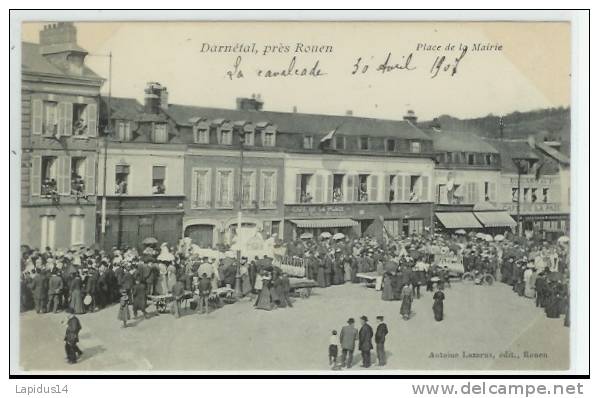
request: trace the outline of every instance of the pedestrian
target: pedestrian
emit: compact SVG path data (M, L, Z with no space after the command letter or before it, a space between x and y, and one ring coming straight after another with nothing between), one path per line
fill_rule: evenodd
M63 281L61 276L55 271L53 271L48 283L49 285L48 289L49 295L49 301L47 311L57 313L60 305L62 295L63 285Z
M212 289L212 285L211 280L208 276L207 273L203 273L201 278L198 284L198 293L199 297L198 308L198 313L201 314L205 313L209 313L208 303L208 299L210 295Z
M82 293L82 280L77 272L73 272L73 276L71 280L70 289L71 294L70 301L70 306L74 311L75 314L81 314L85 313L83 302Z
M349 318L346 325L341 329L340 336L340 342L342 350L342 363L341 365L351 369L353 362L353 355L355 348L355 343L358 338L358 332L354 325L354 318Z
M387 325L384 322L384 317L380 315L376 317L377 321L377 328L375 334L375 340L378 363L378 366L385 366L386 364L385 342L388 331Z
M119 302L118 320L122 321L122 328L127 328L127 322L131 316L129 310L129 299L126 288L120 291L121 295Z
M329 341L328 355L329 359L329 365L333 369L337 369L337 361L339 341L339 337L336 330L333 330Z
M368 323L368 318L364 315L360 317L362 326L359 331L358 339L359 341L359 347L358 347L361 352L362 358L362 367L367 368L371 367L371 351L373 347L372 342L373 332L372 328Z
M35 269L35 274L32 280L31 286L31 290L33 294L35 309L38 314L46 312L46 305L45 305L47 293L46 280L44 273L41 269Z
M290 290L291 290L289 277L286 273L282 273L281 279L282 287L282 293L281 302L285 305L283 306L293 307L293 305L290 298Z
M261 289L259 294L254 305L257 309L261 309L270 311L273 307L273 303L271 295L270 280L271 279L269 274L267 271L263 271L257 279L261 281Z
M444 309L443 305L444 306L443 302L445 298L445 296L441 288L438 287L438 289L433 296L434 303L433 306L434 317L436 321L442 321L444 315L443 313Z
M177 279L177 280L173 288L172 293L174 299L172 305L172 311L176 318L179 318L181 315L181 303L184 297L185 293L185 285L183 279Z
M140 279L136 279L135 284L132 289L133 309L133 314L136 319L137 317L138 311L141 311L145 319L147 316L146 310L147 302L146 293L146 289L145 284L141 283Z
M402 304L400 309L400 313L404 320L409 320L411 313L411 307L413 299L413 290L412 285L409 283L402 288L401 295Z
M69 364L75 364L78 358L82 355L82 351L80 349L77 345L79 341L78 335L81 329L81 325L79 320L74 314L72 309L67 308L68 317L66 322L67 326L64 339L65 343L65 350L67 358Z

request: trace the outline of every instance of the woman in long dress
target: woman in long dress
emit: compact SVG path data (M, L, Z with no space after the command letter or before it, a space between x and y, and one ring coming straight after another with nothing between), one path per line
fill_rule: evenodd
M342 262L343 260L344 276L344 282L347 283L352 281L352 268L348 257L344 256Z
M167 278L167 267L165 263L161 262L158 266L158 275L157 279L154 293L157 295L165 295L168 293Z
M323 261L319 258L316 260L318 268L317 280L318 286L322 288L327 287L326 279L325 274L325 265Z
M81 314L85 313L82 297L81 286L82 288L82 281L79 275L75 274L71 282L70 287L71 296L70 299L70 306L73 310L75 314Z
M258 309L268 310L268 311L272 310L272 303L270 287L269 288L270 282L270 276L266 272L260 277L262 287L260 292L254 305Z
M524 273L524 296L528 298L534 298L535 296L535 291L536 275L534 271L536 271L531 267L529 267Z
M401 296L402 304L400 309L400 313L404 320L409 320L411 313L411 307L413 299L413 291L412 287L410 283L404 285L401 292Z
M246 263L244 263L240 265L241 284L242 295L245 296L251 292L252 288L250 281L249 272L248 267Z
M167 290L168 292L172 292L173 289L177 282L177 272L175 266L171 263L167 268L166 280Z
M382 300L389 301L394 300L393 285L392 283L393 277L392 273L386 272L383 276Z
M445 295L441 289L438 289L433 296L434 303L432 308L434 313L434 317L436 321L442 321L443 319L443 313L444 307L443 300L445 299Z

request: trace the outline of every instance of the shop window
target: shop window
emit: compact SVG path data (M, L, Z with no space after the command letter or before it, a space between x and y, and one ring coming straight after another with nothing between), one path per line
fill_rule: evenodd
M313 184L314 174L299 174L297 176L296 197L296 201L300 203L310 203L314 200L313 193Z
M303 149L312 149L313 147L313 136L304 136L303 139Z
M117 165L115 172L115 193L120 195L128 193L129 165Z
M54 156L43 156L41 159L41 196L53 196L58 195L57 186L58 164L58 158Z
M152 136L152 142L155 143L166 143L168 140L167 128L167 124L165 123L155 123L154 125L153 123Z
M152 166L152 194L156 195L157 194L165 194L166 190L165 184L166 172L166 166Z
M343 189L343 185L345 177L345 174L333 174L332 198L333 203L334 202L343 202L344 200Z
M84 244L84 229L85 231L84 215L73 215L69 218L71 218L71 246L80 245Z
M417 141L412 141L410 144L410 149L411 153L420 153L421 151L421 143Z
M132 140L131 126L131 122L122 120L117 122L117 138L118 140L123 142L127 142Z
M368 150L369 148L369 137L359 137L359 149L362 150Z
M80 196L84 195L85 191L86 161L86 157L71 157L71 194L76 196Z

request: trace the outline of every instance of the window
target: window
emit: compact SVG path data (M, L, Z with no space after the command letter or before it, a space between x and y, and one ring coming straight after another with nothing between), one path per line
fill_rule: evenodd
M484 157L485 160L485 164L489 166L492 164L493 158L492 160L492 155L488 154L487 153Z
M211 176L210 169L204 169L194 168L192 171L192 177L191 206L193 208L205 208L210 207L211 189Z
M121 120L117 122L117 139L124 142L131 141L132 137L131 130L131 123L128 121L126 121Z
M165 182L166 174L166 166L152 166L152 194L156 195L157 194L165 194L166 192Z
M262 143L264 147L271 147L275 146L275 131L271 128L268 127L263 131L262 136Z
M232 145L232 130L228 128L221 128L220 130L219 128L219 133L217 134L218 140L218 144L225 145Z
M51 215L45 215L41 217L41 241L40 248L44 248L48 247L53 250L55 246L55 216Z
M477 203L479 200L478 186L477 183L471 182L466 184L466 203L471 204Z
M272 221L271 224L271 236L274 236L276 233L277 237L280 233L280 221Z
M389 193L388 200L391 202L395 201L398 196L397 194L396 196L397 181L399 177L395 175L391 175L390 174L388 183L389 185Z
M85 157L71 157L71 194L77 196L83 196L85 193L85 186L86 166L87 162Z
M367 137L359 137L359 149L362 150L368 150L369 148L369 138Z
M517 202L518 200L518 188L512 188L512 202Z
M345 150L345 136L341 135L334 135L333 140L332 138L331 148L337 150Z
M297 174L296 177L296 203L310 203L314 200L313 193L313 174Z
M264 171L264 169L261 173L262 177L261 186L261 208L275 208L277 201L277 183L276 178L277 174L276 171Z
M306 149L312 149L313 147L313 137L311 136L304 136L303 139L303 148Z
M255 208L256 200L255 202L256 182L256 172L252 170L244 170L243 174L242 187L242 206L245 208Z
M393 139L387 139L386 142L386 151L390 152L394 152L396 149L396 141Z
M468 165L474 165L475 163L475 155L473 154L467 154L467 161Z
M167 127L166 123L156 123L152 125L154 126L153 127L152 136L153 134L152 141L154 143L166 143L168 139L167 128Z
M363 201L365 202L369 200L368 180L369 176L368 174L361 174L359 175L358 176L358 193L357 200L359 201Z
M332 192L331 194L332 202L344 202L343 188L345 176L344 174L333 174L332 179Z
M254 146L255 144L255 135L254 131L245 131L244 138L245 138L244 145L249 146Z
M53 196L58 194L57 180L58 178L58 158L54 156L43 156L41 159L41 196Z
M414 202L416 202L420 200L419 195L419 190L420 178L422 177L415 175L411 175L410 178L410 184L409 201Z
M392 236L396 237L400 235L401 235L401 224L400 220L394 219L390 219L392 220L384 220L384 222L385 230Z
M533 203L537 202L538 197L537 196L537 188L531 188L531 202Z
M423 219L411 219L409 220L408 221L408 230L410 235L413 234L422 234L424 227L423 223Z
M71 246L80 245L84 244L84 229L85 231L84 215L71 215Z
M530 195L529 197L530 191L530 189L528 188L523 188L523 196L522 201L525 202L529 202L530 200Z
M542 199L543 203L547 203L548 201L548 196L549 188L542 188Z
M420 153L421 151L421 143L416 141L412 141L410 144L410 149L411 153Z
M73 106L73 110L72 129L73 135L78 136L87 135L88 123L88 116L87 111L88 105L86 104L75 103Z
M58 130L58 103L53 101L44 101L44 115L43 134L51 136L57 134Z
M127 194L128 192L129 165L116 165L115 176L115 194Z
M218 169L216 177L216 206L222 208L229 208L233 207L233 169Z

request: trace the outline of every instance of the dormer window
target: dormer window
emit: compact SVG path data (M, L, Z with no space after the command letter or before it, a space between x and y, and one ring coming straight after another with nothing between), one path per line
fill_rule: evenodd
M131 125L131 121L119 120L117 123L117 140L125 142L130 141L132 140Z
M265 147L274 147L276 143L276 128L273 126L267 126L262 132L262 145Z
M412 141L410 144L410 149L411 153L420 153L421 151L421 143L417 141Z
M221 129L220 127L218 134L217 133L218 139L218 144L225 145L232 145L232 129L223 127Z
M209 130L207 126L203 126L205 127L196 127L195 131L194 132L194 141L195 143L204 144L208 144L209 142Z
M245 140L244 143L245 146L254 146L255 144L255 133L252 129L252 131L247 131L246 129L244 137Z
M303 148L306 149L312 149L313 147L313 136L309 135L307 135L303 137Z
M396 143L395 139L387 139L386 142L386 150L389 152L395 152L396 148Z
M369 148L369 138L367 137L359 137L359 149L362 150L368 150Z
M166 123L154 123L153 125L152 136L152 142L155 143L166 143L168 138L167 130L167 126Z

